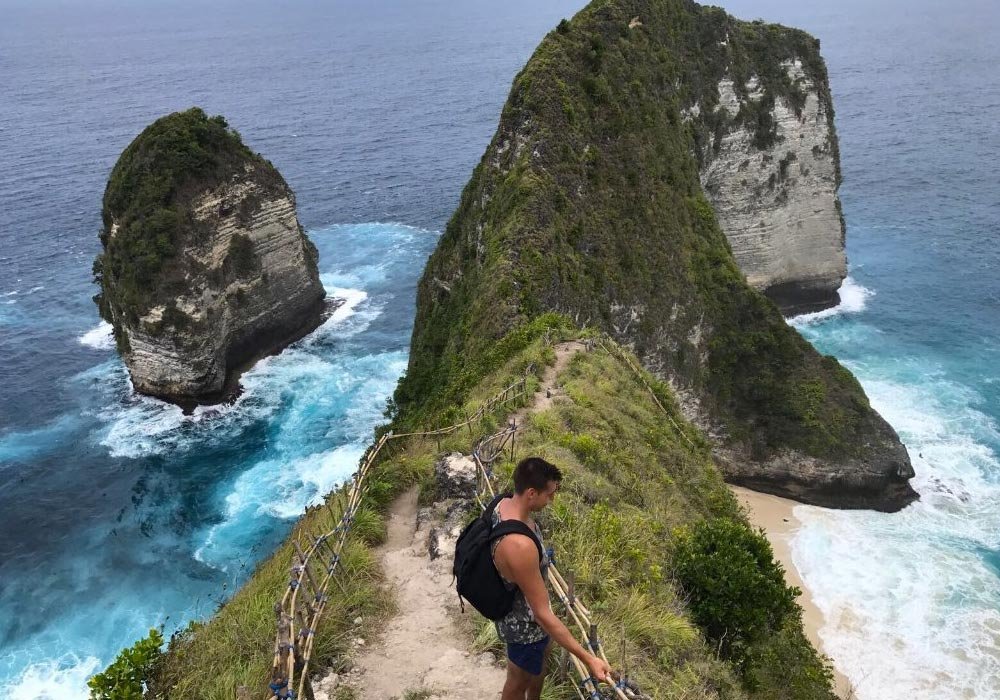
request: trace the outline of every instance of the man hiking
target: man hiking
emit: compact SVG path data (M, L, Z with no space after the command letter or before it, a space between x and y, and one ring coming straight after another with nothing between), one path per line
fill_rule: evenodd
M495 623L499 636L507 645L507 675L501 698L505 700L539 700L544 682L543 664L547 647L551 639L581 660L597 681L608 681L611 670L606 661L586 651L551 609L545 578L549 561L545 554L539 560L539 547L526 535L511 532L492 542L494 564L508 590L515 590L514 606L507 615ZM492 524L494 528L503 520L520 520L533 531L540 544L542 540L541 532L531 515L551 504L563 478L558 468L538 457L527 457L517 465L513 474L514 494L499 501L493 512Z

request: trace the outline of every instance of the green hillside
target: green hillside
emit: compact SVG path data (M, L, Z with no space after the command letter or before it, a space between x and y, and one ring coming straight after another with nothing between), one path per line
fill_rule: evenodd
M797 497L895 510L916 497L905 481L913 471L893 429L872 410L860 385L834 358L821 356L785 322L773 304L746 284L699 183L696 144L711 138L712 115L685 122L679 111L688 105L718 102L717 84L725 75L758 76L765 92L758 112L740 116L753 124L760 139L773 138L767 101L802 99L779 63L798 58L816 82L827 85L817 42L799 30L735 20L721 11L682 0L598 0L548 34L515 80L493 140L473 174L421 280L408 371L394 398L402 416L436 410L464 392L479 375L496 340L549 310L602 329L634 349L644 365L677 386L691 410L736 460L762 463L799 456L837 474L838 494L804 486Z

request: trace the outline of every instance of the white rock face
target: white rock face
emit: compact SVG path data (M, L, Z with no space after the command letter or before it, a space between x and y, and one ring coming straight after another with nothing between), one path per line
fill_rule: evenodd
M256 166L248 164L242 174L192 200L192 214L206 232L202 239L185 241L173 269L182 271L182 277L171 284L180 293L162 299L162 303L150 309L135 326L122 324L130 350L123 355L136 391L181 402L207 400L224 391L237 366L274 351L320 323L325 293L318 279L315 251L304 235L297 220L294 196L287 186L275 187L273 181L257 172Z
M805 94L805 104L799 112L779 96L771 113L778 138L764 150L755 146L753 129L733 120L745 104L761 100L763 94L756 78L751 78L740 92L729 77L718 82L719 110L725 110L726 126L718 142L703 149L701 182L749 284L767 293L787 312L814 310L838 304L837 290L846 274L845 234L837 191L839 180L838 150L830 116L817 86L806 76L800 61L782 63L793 83ZM696 104L683 112L684 119L696 118L705 108Z

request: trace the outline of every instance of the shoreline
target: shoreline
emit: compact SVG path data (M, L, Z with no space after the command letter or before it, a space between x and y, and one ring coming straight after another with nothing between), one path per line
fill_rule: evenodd
M803 628L806 636L818 652L830 659L834 674L834 689L838 697L844 700L854 697L849 679L837 668L835 660L826 652L818 633L825 622L825 617L813 600L811 593L803 581L792 560L790 544L791 538L802 524L795 516L793 510L799 503L786 498L758 492L739 486L729 485L730 490L746 511L747 518L753 527L763 529L772 547L775 559L784 566L786 583L803 591L797 600L802 609Z

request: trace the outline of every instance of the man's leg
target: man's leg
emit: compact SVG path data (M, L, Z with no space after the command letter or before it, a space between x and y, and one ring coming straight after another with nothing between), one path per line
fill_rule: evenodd
M543 673L537 676L531 676L526 695L526 700L540 700L545 677L544 670Z
M507 661L507 674L505 683L501 697L501 700L525 700L532 679L536 678L509 660Z
M548 643L541 652L543 661L542 672L538 676L529 675L529 682L526 697L527 700L540 700L542 689L544 684L544 680L547 672L547 655Z

